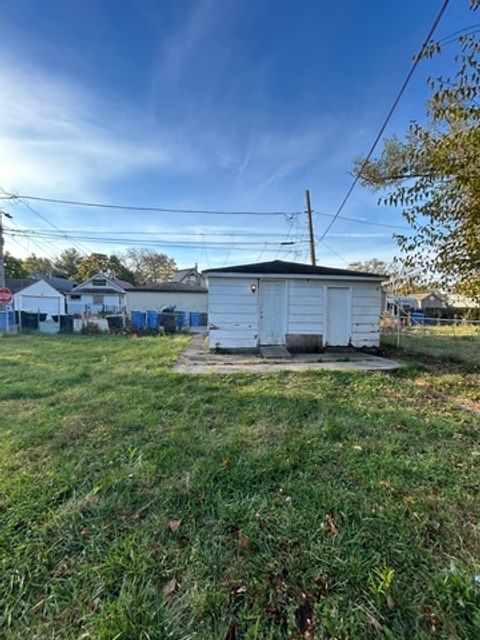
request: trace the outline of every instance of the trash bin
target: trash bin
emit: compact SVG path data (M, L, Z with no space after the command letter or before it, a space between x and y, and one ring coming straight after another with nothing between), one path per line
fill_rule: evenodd
M424 323L424 315L423 311L412 311L410 317L411 321L411 325L414 326L423 325Z
M177 322L178 330L181 331L187 328L187 313L184 311L178 311L176 314L177 318Z
M144 331L146 327L146 313L143 311L131 311L131 317L132 325L135 329L140 331Z
M110 332L118 332L122 330L124 326L124 320L122 315L111 315L106 317L108 324L108 328Z
M150 310L146 312L146 323L147 329L151 331L157 332L159 331L160 321L159 313L156 311Z

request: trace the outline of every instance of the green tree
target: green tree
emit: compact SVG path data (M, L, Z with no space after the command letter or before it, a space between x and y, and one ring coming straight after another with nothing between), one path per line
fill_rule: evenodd
M365 261L359 261L353 262L348 265L348 269L356 271L371 273L382 274L387 275L390 271L390 266L384 261L376 258L372 258Z
M115 255L110 255L108 262L108 273L113 275L120 279L128 282L132 284L136 284L135 276L133 272L119 257Z
M76 276L78 280L83 281L87 280L98 273L114 276L122 280L135 284L135 278L133 273L117 256L98 253L92 253L87 257L82 259L79 265Z
M134 274L138 284L144 284L167 281L171 279L176 268L176 264L174 259L167 256L166 254L157 252L153 250L144 248L136 248L127 250L126 258L127 262Z
M63 250L54 262L54 266L56 274L65 278L74 279L78 271L83 256L74 248L68 248Z
M364 185L383 192L379 202L383 204L402 207L404 216L411 227L411 233L396 236L407 266L420 268L429 280L435 279L437 284L457 288L473 298L480 300L480 40L472 34L458 38L460 51L456 58L457 70L454 76L429 79L431 96L427 104L427 123L412 122L403 141L395 136L385 142L380 157L366 163L361 159L355 162L355 171ZM438 43L432 43L425 52L425 57L431 57L443 51ZM479 0L471 3L474 9L478 8Z
M39 257L35 255L37 254L32 254L22 261L22 265L24 269L27 274L27 277L31 276L40 275L48 276L52 274L53 268L52 261L47 258Z
M4 256L5 276L7 278L27 278L30 276L23 265L23 261L15 257L7 251Z

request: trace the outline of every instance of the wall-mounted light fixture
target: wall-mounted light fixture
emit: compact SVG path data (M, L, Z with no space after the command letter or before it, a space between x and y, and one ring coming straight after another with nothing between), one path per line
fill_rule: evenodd
M257 287L258 286L254 283L253 282L250 286L251 291L252 293L256 293Z

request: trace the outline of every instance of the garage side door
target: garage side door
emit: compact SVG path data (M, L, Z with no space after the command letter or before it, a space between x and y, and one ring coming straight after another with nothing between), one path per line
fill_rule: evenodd
M327 319L326 342L327 346L347 346L351 338L351 289L344 287L327 287Z

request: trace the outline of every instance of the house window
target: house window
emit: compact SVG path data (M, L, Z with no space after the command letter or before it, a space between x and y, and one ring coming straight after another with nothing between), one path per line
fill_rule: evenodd
M70 297L71 300L79 300L81 299L81 295L79 294L71 294Z
M94 305L103 305L104 299L104 295L94 294L92 296L92 301Z
M105 279L95 279L92 281L92 285L94 286L105 287L107 283Z

